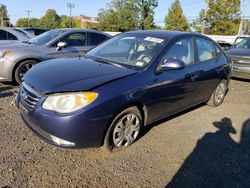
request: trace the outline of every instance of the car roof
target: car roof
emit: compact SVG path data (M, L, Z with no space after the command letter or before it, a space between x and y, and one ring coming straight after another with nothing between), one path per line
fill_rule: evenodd
M165 39L169 39L168 40L172 38L183 36L199 36L204 37L209 39L209 38L203 35L197 33L191 32L174 31L170 30L143 30L139 31L130 31L125 33L140 34L156 37L157 37Z
M108 34L101 31L92 30L88 29L74 28L61 28L59 29L52 29L55 30L62 30L66 32L76 32L80 31L81 32L92 32L102 34L108 36L106 37L110 37L112 36Z
M30 38L23 33L19 31L14 30L15 28L4 27L0 27L0 30L3 30L8 32L12 34L18 38L18 40L22 42L25 41L29 40Z

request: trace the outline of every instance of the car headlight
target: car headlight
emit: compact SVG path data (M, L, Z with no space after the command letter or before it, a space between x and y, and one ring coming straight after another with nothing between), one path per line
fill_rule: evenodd
M74 112L80 109L85 107L90 104L98 97L98 93L92 92L81 92L77 93L68 93L56 94L48 96L46 100L44 102L42 106L43 109L54 111L60 113L69 113Z
M0 52L0 58L5 58L11 55L12 55L12 51L7 51L5 52Z
M4 52L2 57L5 58L11 55L12 55L12 51L6 51L5 54Z

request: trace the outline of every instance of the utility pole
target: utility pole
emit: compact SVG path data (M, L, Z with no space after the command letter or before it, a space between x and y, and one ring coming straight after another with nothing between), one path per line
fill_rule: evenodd
M204 17L202 28L202 34L206 33L205 32L205 28L207 19L207 13L209 5L210 0L206 0L205 14Z
M28 10L24 10L27 12L28 18L27 16L28 22L28 28L29 26L30 13L33 11Z
M243 6L242 10L243 9L242 11L241 20L238 32L238 35L243 35L244 33L244 29L246 29L247 21L245 18L245 15L247 10L248 0L243 0Z
M67 6L70 10L70 17L69 15L70 19L68 20L70 20L69 25L69 27L72 27L72 8L75 8L75 4L69 3L67 3Z

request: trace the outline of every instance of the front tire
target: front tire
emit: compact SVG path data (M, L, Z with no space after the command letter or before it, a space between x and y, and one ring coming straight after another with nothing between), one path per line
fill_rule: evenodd
M207 104L211 106L216 107L218 106L223 102L227 92L228 88L227 81L223 80L222 80L217 87L213 93L210 99Z
M136 139L137 139L141 129L142 125L142 117L140 112L137 107L131 107L124 110L115 117L112 122L106 134L104 142L104 146L110 151L119 149L127 147L133 143L134 143Z
M20 85L22 81L22 78L26 72L32 68L36 63L37 65L37 61L33 60L28 60L21 62L17 67L15 70L14 75L14 81L18 84Z

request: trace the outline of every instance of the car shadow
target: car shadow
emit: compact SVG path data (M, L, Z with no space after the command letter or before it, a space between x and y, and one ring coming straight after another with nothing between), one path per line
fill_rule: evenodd
M236 131L232 125L232 122L230 118L225 117L219 122L214 122L213 124L218 130L214 133L207 133L198 141L196 146L192 153L188 156L183 164L175 175L171 181L166 187L169 188L176 187L180 188L185 187L200 187L204 188L209 187L209 188L218 187L231 187L235 188L242 187L250 187L250 119L246 120L243 125L241 135L241 139L239 143L235 142L230 136L230 134L236 134Z
M10 86L0 86L0 98L9 97L9 96L13 96L13 92L12 91L8 91L14 88Z
M250 79L239 78L233 77L230 79L243 82L250 82Z
M167 117L150 124L145 126L146 127L143 127L140 133L140 135L139 139L140 139L146 135L151 129L165 122L170 120L187 113L199 108L208 104L204 103L201 103L201 104L195 106L187 109L180 112Z

